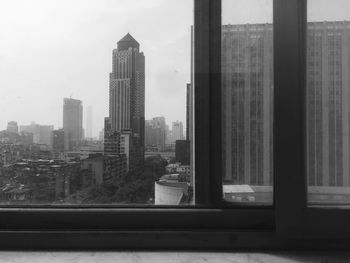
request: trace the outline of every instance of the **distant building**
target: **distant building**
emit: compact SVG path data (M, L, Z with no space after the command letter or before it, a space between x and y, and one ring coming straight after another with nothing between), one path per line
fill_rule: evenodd
M33 135L33 143L47 145L49 148L52 147L52 133L54 126L52 125L41 125L33 122L29 125L21 125L20 127L20 131L23 135L23 132L32 133Z
M177 121L172 123L172 139L174 143L177 140L182 140L184 139L183 128L183 123L179 121Z
M0 143L8 143L13 144L17 143L21 141L19 134L11 132L6 131L8 130L2 130L4 131L0 131Z
M79 150L81 152L96 153L100 153L102 154L104 150L103 142L98 140L94 140L90 139L92 140L86 140L80 145Z
M64 130L62 129L58 129L60 130L54 130L52 133L52 141L53 139L52 147L54 151L59 152L63 152L64 150Z
M190 141L188 140L177 140L175 146L175 162L178 162L182 164L183 165L190 165Z
M7 131L13 133L17 133L18 135L18 126L17 122L13 121L9 121L11 122L8 122L7 127Z
M108 131L107 129L104 134L104 143L103 141L104 147L104 153L109 155L113 155L120 154L120 138L121 134L118 132Z
M144 158L145 132L145 120L144 116L145 112L145 58L143 52L139 52L139 44L129 33L119 41L117 49L113 49L112 60L112 72L110 73L109 90L109 115L108 122L105 122L105 141L112 134L119 133L121 134L126 132L130 134L124 136L124 141L127 140L129 147L129 153L127 154L129 170L137 170L142 166Z
M85 137L88 138L92 138L93 136L92 129L93 131L93 109L91 105L87 107L86 124L86 132Z
M141 138L137 136L130 131L122 131L120 135L120 152L121 154L125 154L127 158L127 171L134 171L142 167L143 157L144 159L144 153L139 150L139 146L140 144Z
M172 144L174 143L172 129L171 131L167 125L166 136L166 144Z
M65 138L65 149L70 151L78 149L79 144L83 138L83 110L82 101L70 98L64 98L63 111L63 127Z
M151 120L146 120L145 127L145 143L147 150L156 151L164 151L165 149L166 133L166 125L165 118L163 117L156 117Z
M34 136L33 138L33 133L25 131L21 131L23 132L20 132L21 142L22 145L29 145L33 144L34 140L33 142Z
M0 167L0 175L5 174L7 175L2 179L0 191L0 201L19 202L27 201L35 202L48 203L60 201L61 202L71 194L80 189L82 185L81 183L82 175L80 168L80 164L77 162L68 162L60 160L48 160L39 159L35 160L27 160L14 163L5 167Z
M112 179L115 177L125 175L127 171L126 168L126 156L122 154L114 155L109 156L109 155L96 154L92 154L86 159L82 160L82 168L88 170L89 177L94 185L99 185Z
M99 133L99 140L102 141L104 140L104 127Z

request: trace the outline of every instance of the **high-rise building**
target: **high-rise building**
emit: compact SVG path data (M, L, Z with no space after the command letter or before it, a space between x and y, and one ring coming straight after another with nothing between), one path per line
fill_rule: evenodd
M350 186L350 136L349 132L350 124L350 115L349 111L350 105L350 21L335 21L329 22L309 22L307 26L307 92L306 96L307 114L307 160L308 184L311 186Z
M129 139L130 145L129 149L135 153L127 154L128 158L129 169L134 170L142 165L144 156L145 132L145 120L144 116L145 110L145 58L143 53L139 49L139 44L128 32L118 43L118 48L113 50L112 59L112 71L110 74L109 99L109 124L111 132L125 133L130 133ZM105 126L105 135L107 130Z
M166 135L166 125L165 118L163 117L155 117L151 120L146 120L145 125L145 144L148 149L151 149L159 151L164 151L165 147Z
M183 123L179 121L177 121L172 123L172 138L174 142L177 140L182 140L184 139L183 128Z
M87 107L86 118L86 132L85 137L88 138L92 138L93 136L93 131L92 133L93 125L93 109L91 105Z
M80 143L83 138L83 110L82 101L70 98L64 98L63 113L63 127L65 138L65 150L76 150Z
M109 107L112 129L116 131L131 129L134 133L139 133L144 141L144 122L145 100L145 58L143 52L139 52L139 44L129 33L118 42L118 48L113 50L113 60L112 71L110 74L110 102Z
M272 24L252 24L250 25L226 25L222 27L222 75L223 131L225 181L238 184L272 185L272 111L273 81ZM307 163L308 185L313 186L350 186L350 111L350 21L326 21L324 22L308 22L307 27L307 66L306 109Z
M17 122L13 121L9 121L11 122L8 122L7 127L7 131L9 132L18 134L18 126Z
M20 128L20 132L24 134L24 132L33 134L33 143L38 144L42 144L46 145L49 147L53 146L52 145L52 132L54 127L51 125L40 125L33 122L29 125L21 125Z
M222 107L223 113L222 117L224 169L224 180L233 184L272 185L272 168L273 104L273 32L271 24L243 24L241 25L223 25L222 30Z

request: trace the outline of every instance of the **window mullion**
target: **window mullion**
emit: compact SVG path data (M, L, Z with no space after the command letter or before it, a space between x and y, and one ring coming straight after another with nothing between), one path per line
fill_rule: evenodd
M222 135L222 125L221 92L222 88L221 83L221 1L211 0L210 3L210 57L209 56L210 62L210 153L211 165L210 169L211 205L220 206L223 197L222 184L223 169L222 162L222 148L223 144L221 139Z
M194 146L195 150L195 182L194 195L197 204L210 205L210 178L209 180L210 172L210 133L209 129L210 121L210 109L209 107L210 101L209 97L210 93L210 66L209 62L210 36L210 0L195 0L194 42L194 85L195 107L195 142Z
M274 184L275 194L274 198L276 213L276 228L277 234L281 237L298 237L301 233L303 209L306 203L305 149L304 151L305 139L304 111L305 89L305 53L306 0L274 0L274 7L274 88L274 173L275 177Z

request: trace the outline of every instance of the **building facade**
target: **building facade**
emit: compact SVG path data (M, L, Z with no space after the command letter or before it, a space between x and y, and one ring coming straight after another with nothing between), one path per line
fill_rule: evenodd
M22 125L20 126L20 130L21 134L26 133L31 133L33 136L33 143L46 145L50 148L52 145L52 133L54 126L52 125L41 125L33 122L29 125Z
M172 123L172 139L174 143L177 140L183 140L184 138L183 127L183 123L181 121L177 121Z
M9 132L18 134L19 130L18 131L18 126L17 122L13 121L9 121L11 122L8 122L7 127L7 131Z
M350 140L349 136L350 120L350 115L349 111L350 105L350 21L339 21L329 22L325 22L314 22L308 23L307 40L307 96L306 100L307 110L307 156L308 184L311 186L350 186Z
M223 124L222 129L223 133L224 179L227 183L239 184L272 185L272 161L273 87L273 33L271 24L247 24L245 25L223 25L222 30L222 98Z
M65 138L65 150L68 151L76 150L80 143L83 138L83 108L82 101L70 98L64 98L63 111L63 127Z
M236 184L267 185L272 185L272 147L273 81L272 24L256 24L254 25L226 25L222 27L222 41L223 133L224 157L225 181ZM309 22L307 26L307 67L306 106L307 166L308 182L309 186L350 186L350 89L350 21L325 21L323 22Z
M52 145L53 151L59 152L63 152L64 150L64 131L63 129L58 129L60 130L56 130L52 131L52 141L53 139Z
M118 155L107 155L91 154L90 156L82 161L81 166L83 169L87 169L89 176L93 185L100 185L114 179L118 176L123 176L127 173L126 166L126 156L122 154Z
M149 150L160 151L164 151L165 149L166 136L167 134L165 118L163 117L155 117L151 120L146 120L145 125L145 144L147 149Z

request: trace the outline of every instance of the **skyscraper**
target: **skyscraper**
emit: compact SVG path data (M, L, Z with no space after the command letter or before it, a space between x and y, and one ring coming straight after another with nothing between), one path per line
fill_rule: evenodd
M350 186L350 136L349 132L350 124L350 49L350 21L335 21L329 22L309 22L307 34L307 96L306 100L307 110L307 156L308 184L311 186Z
M225 181L237 184L272 185L272 124L273 80L272 28L270 23L249 25L226 25L222 27L222 85L223 95L222 99L223 109L223 133ZM323 22L307 22L307 68L306 104L307 170L309 186L350 186L350 111L350 21L325 21Z
M83 110L82 101L70 98L64 98L63 113L63 128L65 139L65 150L74 150L78 147L80 142L83 138Z
M130 170L133 170L142 165L144 156L144 134L145 120L144 116L145 112L145 58L143 53L139 49L139 44L128 32L118 43L118 48L113 50L112 59L112 71L110 74L109 97L109 119L111 132L128 133L123 138L129 140L128 145L128 149L133 149L133 154L127 154L128 158L134 160L128 160ZM105 127L105 134L108 134L107 130Z
M271 24L248 24L244 25L223 25L222 30L222 90L223 130L224 180L231 183L237 184L272 185L272 139L273 134L272 130L273 104L273 33Z

